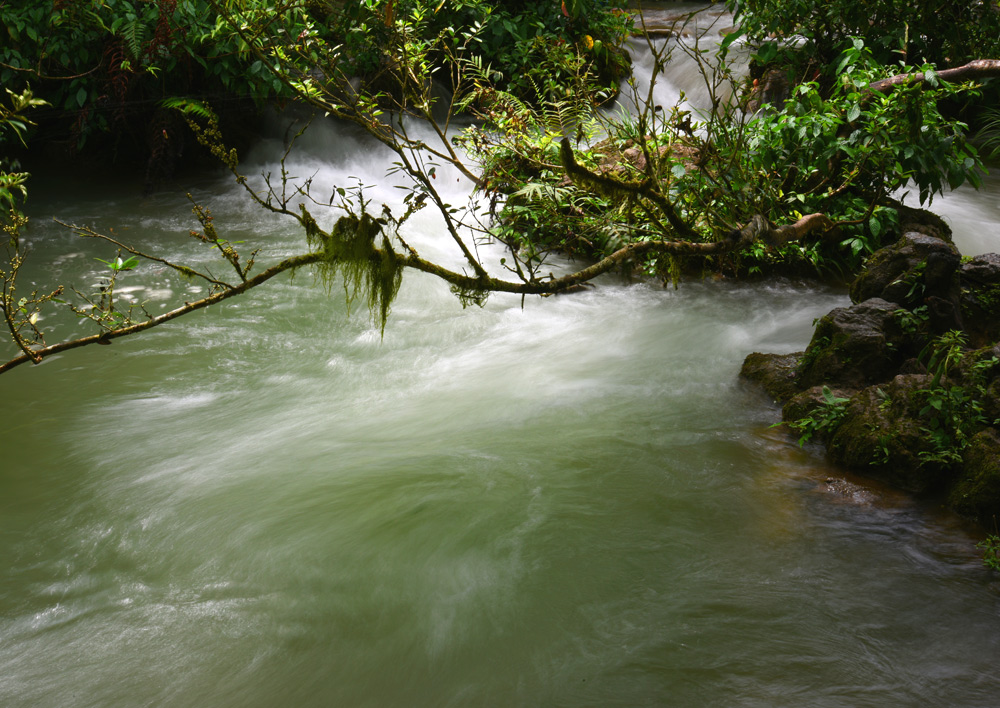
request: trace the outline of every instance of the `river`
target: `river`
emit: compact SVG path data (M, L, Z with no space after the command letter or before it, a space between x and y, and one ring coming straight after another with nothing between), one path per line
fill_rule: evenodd
M761 392L737 380L741 361L751 351L795 351L807 344L813 319L848 301L842 290L803 283L686 283L677 291L605 278L592 292L548 299L491 298L485 307L464 309L444 284L428 276L408 273L383 338L367 319L303 273L138 337L67 353L37 367L23 366L0 379L0 706L654 706L993 706L1000 689L1000 581L982 566L970 527L935 506L846 475L772 426L779 412ZM96 284L108 252L49 222L51 216L115 231L168 257L206 259L186 232L195 226L183 189L206 204L231 240L263 239L267 258L303 247L294 225L263 215L223 175L211 174L143 199L134 183L41 174L31 186L32 280L65 279L84 291ZM291 163L298 173L346 185L354 175L378 185L385 156L334 126L314 129ZM985 192L960 191L939 203L967 244L991 245L976 219L996 233L996 179ZM121 284L154 314L195 286L145 265ZM423 254L436 255L441 232L429 215L408 234ZM281 145L264 142L247 161L272 170ZM56 333L83 331L80 323L61 319ZM374 188L376 199L399 199L389 188Z

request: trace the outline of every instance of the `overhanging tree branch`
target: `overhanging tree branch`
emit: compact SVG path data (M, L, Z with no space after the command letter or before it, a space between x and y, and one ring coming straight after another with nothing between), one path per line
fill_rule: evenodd
M1000 76L1000 60L994 59L978 59L959 67L937 71L933 78L922 72L901 74L873 82L868 86L871 91L882 93L887 93L898 87L916 85L923 87L936 86L936 81L941 80L951 82L958 82L991 78Z
M746 248L758 240L777 246L801 239L817 231L829 229L833 225L824 214L810 214L792 224L775 227L758 214L744 227L722 240L711 242L671 241L646 241L629 244L596 263L573 273L556 278L518 282L487 276L472 276L447 269L412 252L399 258L402 266L433 275L464 291L485 293L500 292L522 295L545 295L559 293L609 272L626 261L657 253L685 256L702 256L730 252ZM107 345L117 338L138 334L193 312L245 293L288 271L329 262L329 253L311 252L285 259L255 276L235 285L142 322L92 335L30 350L0 365L0 375L27 362L40 363L43 359L58 353L95 344ZM381 249L372 249L368 257L378 263L386 256L386 246Z
M93 344L110 344L111 340L143 332L190 313L218 303L246 292L285 272L313 264L322 260L323 255L318 253L308 253L286 259L236 286L215 293L209 296L149 319L129 326L32 350L29 354L23 354L8 361L0 366L0 375L20 365L32 361L38 364L45 358L57 353Z

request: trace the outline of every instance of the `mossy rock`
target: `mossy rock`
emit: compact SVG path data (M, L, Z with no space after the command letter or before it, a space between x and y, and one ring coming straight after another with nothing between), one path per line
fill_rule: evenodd
M903 333L894 314L900 306L878 298L874 298L847 308L836 308L818 321L813 337L800 365L798 383L800 390L826 384L832 388L857 389L887 380L898 366L899 345L903 340Z
M837 389L831 389L825 386L814 386L791 397L783 406L782 415L784 421L791 423L813 415L817 411L828 405L827 393L837 399L849 399L856 395L857 390ZM814 440L826 440L827 436L821 431L815 431Z
M990 524L1000 513L1000 431L994 428L990 428L977 433L970 442L963 455L963 472L949 495L949 504L957 511L986 525Z
M953 234L951 228L942 217L926 209L899 204L896 208L899 215L900 225L900 233L917 232L938 238L949 243L953 241Z
M962 265L960 272L961 292L961 308L965 329L974 347L997 341L1000 337L1000 255L991 253L977 256Z
M796 380L796 371L803 353L799 352L784 355L760 353L755 352L746 357L740 372L740 377L753 382L760 384L774 400L783 403L799 392Z
M831 460L868 476L876 477L907 491L922 493L944 489L952 478L952 466L926 458L935 451L923 428L925 424L918 414L923 404L916 392L927 387L933 378L929 375L911 374L897 376L887 384L868 387L853 397L848 405L843 421L830 440L828 451Z
M956 273L960 265L961 257L955 246L936 237L910 231L893 244L874 253L869 260L864 270L850 285L849 292L852 302L859 303L872 298L878 298L908 307L931 296L957 302L959 288Z

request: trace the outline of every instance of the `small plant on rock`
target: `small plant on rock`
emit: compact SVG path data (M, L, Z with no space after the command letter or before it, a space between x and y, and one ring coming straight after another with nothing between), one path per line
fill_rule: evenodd
M799 440L800 446L811 440L814 435L818 434L824 437L831 435L838 428L846 414L846 406L850 399L836 396L828 386L823 386L822 391L823 402L809 415L788 424L791 428L801 433Z
M1000 571L1000 537L996 534L989 534L984 540L977 544L977 547L983 551L983 561L984 565L996 571Z

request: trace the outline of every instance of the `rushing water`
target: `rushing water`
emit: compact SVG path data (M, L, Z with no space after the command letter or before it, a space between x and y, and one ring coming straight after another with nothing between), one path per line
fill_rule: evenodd
M138 337L67 353L38 367L22 367L0 378L0 706L707 706L991 706L1000 690L1000 584L981 566L966 527L936 507L845 476L771 426L778 411L760 392L737 382L738 367L749 351L794 351L808 342L813 319L847 300L840 291L792 282L760 284L690 283L675 291L605 279L593 292L542 300L493 297L484 308L464 309L441 282L409 273L382 340L361 311L349 315L338 292L327 296L307 272ZM179 189L141 199L132 184L40 178L32 188L33 279L66 279L84 292L96 283L107 252L46 221L50 215L115 231L170 258L209 259L186 234L195 224ZM193 190L233 241L263 237L266 258L291 253L303 245L294 226L253 209L225 177L205 176ZM327 181L380 183L384 155L337 129L315 129L294 168ZM122 282L154 314L195 287L150 265ZM454 258L429 215L408 236L423 254ZM272 168L278 146L264 144L252 161ZM994 193L951 195L994 209ZM80 324L61 320L57 333L77 331ZM376 199L399 199L384 187Z

